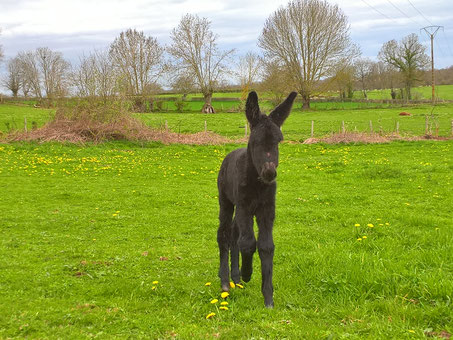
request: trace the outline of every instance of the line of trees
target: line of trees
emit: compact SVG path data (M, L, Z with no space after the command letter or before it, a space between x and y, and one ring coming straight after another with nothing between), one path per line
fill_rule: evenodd
M233 62L234 50L222 50L217 46L218 36L212 32L210 20L186 13L170 34L171 42L167 47L162 46L155 38L135 29L129 29L119 34L106 51L97 51L81 56L78 65L71 67L60 52L55 52L46 47L20 53L7 62L7 73L1 83L14 95L33 96L42 101L75 94L82 97L98 98L105 102L118 95L123 95L133 99L134 110L141 112L153 109L153 96L160 91L163 78L173 89L183 95L196 91L202 92L205 102L202 112L214 113L211 103L213 92L228 79L234 79L240 86L244 97L253 86L270 92L276 101L280 101L283 94L296 88L302 98L304 108L309 108L311 99L329 90L339 91L341 98L352 97L353 90L359 90L366 100L368 90L390 88L392 96L411 99L410 88L423 79L423 71L427 68L429 60L424 47L413 33L400 41L392 40L385 43L380 50L377 62L360 56L360 50L351 40L347 18L339 7L320 0L291 0L288 4L277 9L266 21L258 40L263 56L250 52ZM3 54L0 45L0 59Z

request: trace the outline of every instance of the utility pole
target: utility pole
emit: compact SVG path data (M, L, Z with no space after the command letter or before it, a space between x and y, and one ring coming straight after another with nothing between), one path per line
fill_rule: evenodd
M431 43L431 63L432 83L432 103L434 106L435 102L435 89L434 68L434 51L433 46L434 38L439 29L442 28L443 30L443 26L428 26L423 28L422 28L428 35L430 37Z

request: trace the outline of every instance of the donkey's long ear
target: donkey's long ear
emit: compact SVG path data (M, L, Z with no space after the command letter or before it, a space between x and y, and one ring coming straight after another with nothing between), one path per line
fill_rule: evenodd
M289 96L270 113L269 116L276 125L280 127L284 122L289 115L294 101L297 95L297 92L292 92Z
M249 93L246 103L246 115L247 119L252 127L256 125L258 123L260 115L260 111L258 103L258 97L256 92L254 91L253 91Z

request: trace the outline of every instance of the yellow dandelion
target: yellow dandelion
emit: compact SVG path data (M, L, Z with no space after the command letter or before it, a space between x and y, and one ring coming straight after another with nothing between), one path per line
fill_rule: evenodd
M218 302L218 299L214 299L209 302L212 304L214 304Z
M228 310L228 307L224 306L219 307L220 310Z
M211 282L207 282L206 284L205 282L205 286L211 286Z
M156 286L154 286L153 285L152 290L156 290Z
M362 236L362 239L367 239L367 236Z
M415 333L415 330L409 329L411 330L408 330L409 333Z
M156 285L160 282L156 281L153 281L152 284L154 285Z
M223 307L224 306L228 305L228 302L226 301L224 301L220 303Z
M111 215L114 217L118 215L119 214L115 213Z
M360 227L360 225L361 224L357 223L353 226L358 227Z
M230 282L230 286L231 288L235 288L235 283L234 282Z
M370 223L371 224L367 224L367 225L369 228L373 228L374 226L374 225Z
M216 315L213 311L212 313L209 313L206 317L206 319L209 319L215 316Z
M222 298L224 299L228 297L229 295L229 293L227 292L222 292L221 295Z
M357 238L357 241L362 241L362 238Z
M384 224L387 226L391 225L387 222L387 223Z
M242 289L245 287L241 284L236 284L236 286Z

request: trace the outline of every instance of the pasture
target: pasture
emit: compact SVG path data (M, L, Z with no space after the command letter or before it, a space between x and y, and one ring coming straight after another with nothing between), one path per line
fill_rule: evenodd
M433 107L428 105L366 109L329 109L302 111L298 103L283 128L285 140L302 141L311 136L311 122L314 121L314 137L320 137L333 132L340 132L343 120L347 131L356 131L366 132L370 131L370 121L372 121L373 131L387 134L395 132L398 123L400 135L415 135L420 136L425 134L425 121L427 114L429 118L430 130L433 135L438 131L439 136L449 136L452 132L451 120L453 119L453 104L444 104ZM246 120L243 113L225 113L211 114L189 113L162 112L158 113L138 113L134 115L153 128L161 130L165 128L165 121L172 132L193 133L203 131L206 123L208 130L229 138L235 139L244 137L244 128ZM0 106L0 132L6 132L12 129L24 130L24 117L26 118L28 130L32 127L32 122L36 122L38 128L51 119L54 110L5 104ZM399 116L399 112L410 112L412 116ZM346 105L355 103L331 103Z
M424 141L369 145L320 145L282 144L278 180L277 209L274 236L276 246L274 274L275 309L264 309L260 288L259 262L256 255L254 277L243 289L234 288L227 299L229 310L220 310L220 287L218 277L216 174L224 156L239 145L199 146L124 143L120 142L86 146L24 143L0 144L1 235L0 246L0 338L206 338L329 338L385 338L410 339L451 334L453 322L451 302L453 287L453 233L452 211L453 142ZM295 133L300 112L293 112L283 129L290 139L298 139ZM240 116L218 115L205 117L236 121ZM226 123L219 123L218 132L228 135ZM152 124L152 115L143 117Z

